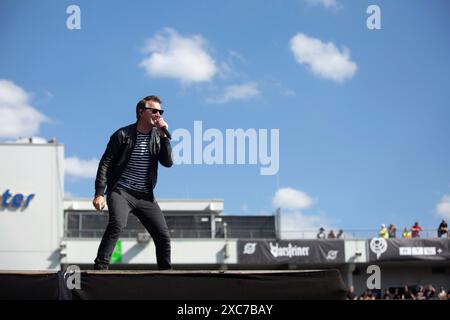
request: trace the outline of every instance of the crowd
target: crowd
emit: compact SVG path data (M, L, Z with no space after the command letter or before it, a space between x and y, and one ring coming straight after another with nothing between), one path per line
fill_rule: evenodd
M367 289L359 296L354 293L354 288L350 287L347 293L347 300L417 300L450 300L450 289L445 291L445 287L440 287L438 291L430 284L424 287L423 285L411 286L406 285L402 287L395 287L389 288L382 290L371 290Z
M403 230L402 234L402 238L420 238L420 234L423 229L420 225L419 222L415 222L413 226L409 230L406 226ZM387 228L385 224L382 224L378 233L379 237L386 239L391 238L396 238L396 234L397 230L396 226L394 224L390 224ZM443 219L438 227L437 232L437 238L445 237L449 237L447 221Z
M325 230L322 226L316 236L318 240L319 239L338 239L342 237L343 235L343 231L344 230L340 229L337 234L336 233L332 228L327 235L325 232Z
M419 222L415 222L413 226L410 228L405 227L401 235L401 238L420 238L421 233L423 229L420 225ZM378 236L385 239L392 238L397 238L397 229L394 224L390 224L387 228L385 224L382 224L378 233ZM322 226L316 236L317 239L336 239L343 238L344 233L342 229L336 233L332 228L327 234ZM448 227L447 223L444 218L438 227L437 232L437 237L440 238L446 237L450 237L450 233L448 231Z
M405 239L412 238L420 238L420 235L423 229L417 220L411 228L404 227L401 237ZM390 224L387 228L385 224L382 224L378 233L378 237L385 239L393 238L397 238L397 228L394 224ZM336 233L332 228L327 234L322 226L316 236L317 239L336 239L343 238L344 231L341 229ZM448 231L448 227L447 222L444 218L437 229L437 238L443 238L450 237L450 233Z

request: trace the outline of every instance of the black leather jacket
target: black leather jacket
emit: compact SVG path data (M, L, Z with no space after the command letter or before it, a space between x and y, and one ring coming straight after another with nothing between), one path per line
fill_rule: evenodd
M136 141L137 134L136 123L135 123L119 129L111 136L105 151L101 159L99 164L95 182L95 195L104 195L106 190L106 194L114 189L126 166L129 160ZM172 158L172 149L169 139L165 138L160 138L160 148L156 161L155 156L151 156L151 162L149 167L150 173L149 172L150 186L154 189L156 185L157 179L158 162L167 167L171 167L173 163Z

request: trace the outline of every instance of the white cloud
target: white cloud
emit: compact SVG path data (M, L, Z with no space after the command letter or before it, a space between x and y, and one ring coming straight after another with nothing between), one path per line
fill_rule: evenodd
M246 62L245 58L242 55L235 51L231 50L228 51L228 52L230 56L231 57L236 59L240 61L241 62Z
M288 97L292 97L296 96L296 92L290 89L284 89L282 93L283 95Z
M16 138L22 136L32 136L38 133L40 124L45 122L49 122L50 119L38 111L34 107L30 105L30 95L22 88L11 81L2 79L0 82L0 137L5 138Z
M442 197L441 201L437 204L436 209L438 215L446 219L450 219L450 195L446 195Z
M196 35L184 37L175 30L170 28L165 28L164 31L147 40L144 51L148 56L138 65L145 69L150 76L155 77L165 77L177 79L184 83L203 82L209 82L218 72L218 68L214 60L209 54L207 50L206 40L199 35Z
M338 2L335 0L306 0L307 3L311 5L321 5L328 9L331 8L338 8Z
M341 52L333 42L324 43L320 40L298 32L290 41L290 47L298 63L307 65L315 75L323 78L332 80L336 82L341 83L353 77L357 69L357 63L350 61L350 50L344 46Z
M266 77L263 81L263 85L272 88L269 90L274 91L274 89L281 95L287 97L293 97L297 95L297 93L293 90L289 88L284 86L280 81L274 78L270 77Z
M280 227L281 233L281 238L286 239L316 238L320 227L325 227L323 228L327 231L334 228L329 226L331 225L326 217L318 215L307 215L300 211L288 212L283 212L282 210ZM337 231L336 228L333 229Z
M306 209L308 208L317 201L315 200L305 193L299 190L291 188L282 188L277 190L272 200L273 206L277 208L287 209L291 210L302 209Z
M307 209L311 207L319 201L302 191L291 188L279 188L276 192L272 200L272 203L275 208L281 208L281 217L280 228L281 238L285 239L316 238L319 228L323 227L328 231L333 228L336 232L338 228L333 227L329 219L324 214L314 215L305 214L302 210Z
M248 100L255 97L261 95L256 83L246 83L248 84L237 85L233 85L226 87L224 93L218 96L214 97L207 98L205 102L212 103L225 103L236 100Z
M65 170L65 174L70 176L82 178L95 178L99 162L99 160L94 158L90 160L82 160L75 157L69 157L65 159L64 166Z

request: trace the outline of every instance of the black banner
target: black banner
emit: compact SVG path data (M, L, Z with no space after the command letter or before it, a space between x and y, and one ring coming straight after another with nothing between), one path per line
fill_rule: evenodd
M450 239L446 238L440 239L423 239L419 238L403 239L393 239L373 238L368 241L369 261L384 261L407 260L450 260Z
M250 240L246 241L242 240L238 240L237 246L238 252L238 263L249 264L282 264L287 263L292 264L335 263L345 263L344 240L334 239L332 240L280 240L276 241L256 240L254 241Z

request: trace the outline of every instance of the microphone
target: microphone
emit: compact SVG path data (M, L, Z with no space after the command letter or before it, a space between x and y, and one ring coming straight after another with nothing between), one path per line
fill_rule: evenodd
M169 140L173 139L172 138L170 133L169 132L166 127L161 127L160 129L164 132Z

